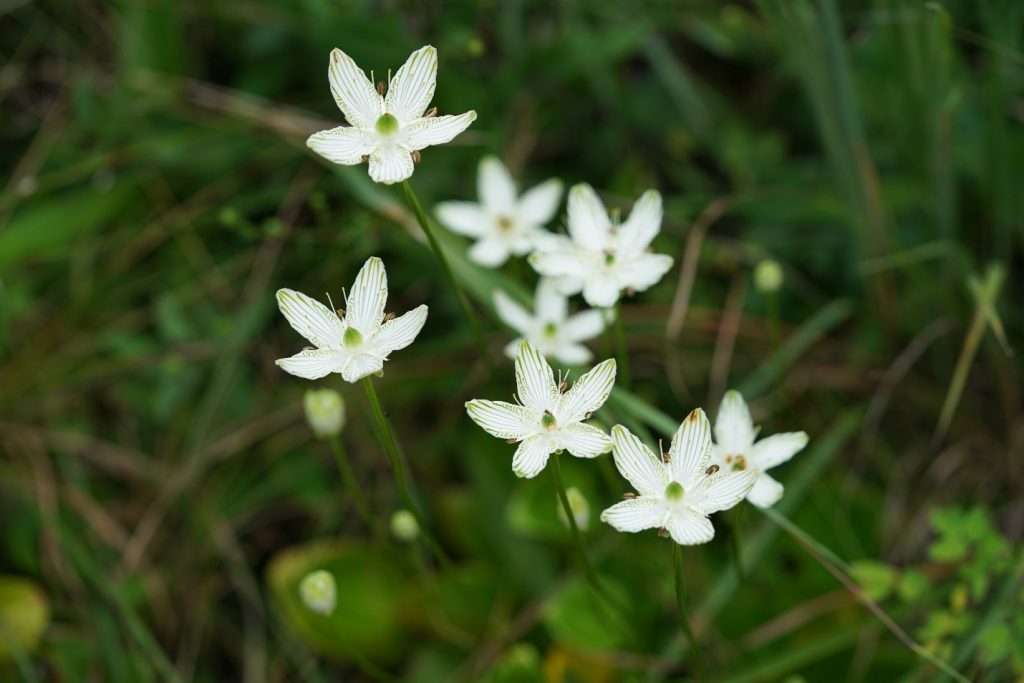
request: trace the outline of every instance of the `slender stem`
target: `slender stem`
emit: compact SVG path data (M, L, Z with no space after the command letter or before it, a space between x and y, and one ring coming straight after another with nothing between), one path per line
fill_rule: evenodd
M746 580L746 573L743 564L741 534L742 514L743 506L737 504L732 513L732 525L730 538L732 554L734 566L737 576L742 583Z
M560 467L560 455L554 454L549 461L556 483L557 492L568 522L586 578L598 592L604 595L605 591L600 583L587 554L585 545L574 515L563 480Z
M479 352L489 372L490 368L490 362L484 337L478 320L464 292L455 278L448 261L440 244L437 240L429 220L421 206L410 183L407 179L402 184L405 197L427 239L430 246L439 263L450 286L454 292L464 315L471 325Z
M769 320L771 345L774 352L778 351L781 339L780 326L779 297L778 291L767 293L767 305Z
M699 650L689 620L685 604L682 550L680 545L672 541L673 550L676 603L678 615L685 635L690 645L690 650L693 654L694 668L699 679L703 679Z
M334 457L346 491L353 504L364 521L379 539L385 537L384 528L380 521L373 515L369 504L358 485L353 472L343 443L338 435L332 435L329 440Z
M393 433L383 411L372 381L370 377L365 377L362 381L368 400L376 422L379 437L388 456L394 473L397 489L403 504L410 510L417 522L421 536L437 559L444 566L449 566L450 562L446 554L440 545L429 531L423 514L411 494L402 459L399 453Z
M622 318L621 298L616 304L614 311L614 321L616 337L618 362L617 374L620 384L628 390L630 387L630 371L628 351L626 344L625 333Z

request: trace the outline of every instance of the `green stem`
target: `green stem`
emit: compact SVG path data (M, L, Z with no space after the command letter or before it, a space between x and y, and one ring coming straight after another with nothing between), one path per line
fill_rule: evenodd
M490 361L487 351L486 343L479 323L467 297L455 278L449 263L424 211L410 183L407 179L402 184L405 197L427 239L430 246L436 258L442 267L443 272L450 286L454 292L464 315L471 325L479 352L489 372L490 368Z
M379 539L385 537L384 528L381 522L373 515L369 504L358 485L351 467L344 445L339 436L335 434L330 437L330 445L347 494L363 520Z
M618 361L618 371L617 373L620 384L628 390L630 386L630 371L628 351L626 344L625 333L622 318L621 298L615 305L614 313L615 321L614 321L616 337Z
M388 456L394 473L397 489L403 504L408 508L415 518L420 529L420 534L439 562L446 567L450 565L450 561L440 545L429 531L423 514L411 494L402 459L399 453L393 433L386 419L372 381L370 377L365 377L362 381L368 400L376 422L379 437Z
M689 643L693 658L694 668L699 679L703 678L698 646L692 630L685 605L682 547L677 543L671 541L673 547L674 577L677 612L685 635Z
M627 623L631 623L631 616L628 607L611 595L600 581L587 553L585 544L573 513L561 472L559 454L554 454L549 460L560 502L566 515L571 532L584 573L586 579L593 589L597 593L610 605L616 609L625 618Z

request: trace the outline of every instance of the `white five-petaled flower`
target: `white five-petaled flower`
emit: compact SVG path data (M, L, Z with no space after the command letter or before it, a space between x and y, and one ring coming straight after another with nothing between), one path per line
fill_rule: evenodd
M568 298L560 293L554 280L542 278L538 284L535 297L535 313L530 313L501 290L494 292L494 302L498 316L521 335L506 346L505 353L515 359L521 342L525 339L535 346L544 356L566 364L574 365L587 362L593 357L591 351L581 343L594 338L601 334L605 326L604 311L592 309L569 316L568 311Z
M650 253L650 244L660 230L663 213L661 195L655 190L646 191L635 204L627 220L619 225L613 223L603 204L591 186L584 183L573 187L569 192L567 225L569 235L546 235L538 241L537 249L528 259L540 275L558 278L563 294L581 293L589 306L608 308L615 304L623 292L644 291L659 281L672 265L673 259L666 255Z
M515 364L519 404L475 399L466 404L468 414L476 423L493 436L519 443L512 462L513 471L518 477L533 478L544 468L551 454L564 450L577 457L592 458L610 451L612 441L601 429L583 422L605 403L613 387L616 371L615 359L604 361L582 376L566 392L564 383L556 384L553 371L540 352L524 340L520 345Z
M748 406L739 392L730 390L724 396L715 421L715 443L712 454L712 462L724 470L741 471L747 469L757 470L761 473L746 499L758 507L770 507L783 496L784 486L765 471L789 460L808 444L808 436L805 431L777 434L755 442L757 435Z
M510 255L523 256L532 251L539 236L544 234L543 226L554 217L561 199L562 183L556 179L546 181L517 196L517 188L506 167L496 157L488 156L481 160L478 173L478 203L459 201L441 202L436 209L438 220L452 231L473 238L477 242L469 249L469 258L482 265L493 267L503 265Z
M340 373L345 381L353 383L369 375L380 372L390 353L410 345L424 326L429 308L424 304L397 318L385 319L385 309L388 293L386 272L382 260L372 256L362 266L346 299L344 317L314 299L292 289L280 289L277 293L279 308L293 328L313 344L314 348L309 348L291 357L277 360L276 364L291 374L308 379L317 379L334 372Z
M711 513L733 507L743 499L753 485L758 473L752 469L742 472L721 471L709 467L710 451L712 446L710 425L703 411L698 408L690 413L674 435L669 452L659 458L632 433L619 424L612 428L613 456L618 470L634 487L637 493L605 510L600 518L622 532L637 532L649 529L664 530L679 545L695 545L710 541L714 536L714 529L708 517Z
M425 147L446 143L465 130L476 118L475 110L456 116L436 116L426 111L436 89L437 53L433 46L425 46L412 54L391 80L385 96L381 95L367 76L348 55L336 48L331 52L329 64L329 82L334 99L350 125L318 132L308 138L307 145L326 159L338 164L354 165L368 160L370 177L376 182L390 184L406 180L414 172L414 157Z

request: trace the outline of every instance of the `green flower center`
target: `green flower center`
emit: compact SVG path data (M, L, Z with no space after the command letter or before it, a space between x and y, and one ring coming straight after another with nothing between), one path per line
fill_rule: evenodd
M544 334L549 337L555 336L557 329L556 325L550 322L545 324L544 329Z
M343 343L345 347L352 348L356 347L362 344L363 338L360 332L353 327L348 327L345 332L343 338Z
M390 135L396 132L399 128L399 123L396 117L388 113L385 113L379 117L375 124L375 128L377 132L383 135Z
M609 252L605 252L605 265L609 266L613 264L615 260L615 255Z
M665 489L665 497L671 501L678 501L684 496L684 488L677 482L672 481Z
M497 220L497 224L500 232L507 233L511 231L513 227L514 223L512 219L506 216L500 216Z
M553 430L558 427L555 419L553 415L549 412L545 412L541 419L541 424L544 429L549 430Z

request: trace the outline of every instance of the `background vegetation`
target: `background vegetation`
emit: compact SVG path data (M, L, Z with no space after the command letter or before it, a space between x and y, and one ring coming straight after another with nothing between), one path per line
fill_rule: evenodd
M1021 678L1024 413L1020 361L1007 352L1022 330L1024 4L1012 0L680 2L542 1L412 3L328 0L4 0L0 20L0 516L0 679L71 681L364 680L353 651L407 681L619 681L679 679L695 673L673 608L670 545L653 534L621 535L595 520L628 486L602 469L566 461L566 475L591 503L589 544L602 573L636 611L629 622L603 611L580 581L549 478L518 482L510 473L511 449L470 424L463 401L511 393L511 367L499 355L510 335L491 315L488 293L502 277L525 291L533 274L521 260L496 275L466 266L460 239L445 239L484 317L497 371L489 381L455 301L395 190L370 183L364 168L330 168L304 149L305 135L341 121L325 83L328 50L337 45L380 74L426 42L438 46L441 62L436 103L444 114L476 108L480 119L452 145L426 150L413 181L423 202L473 197L476 161L487 152L500 154L527 185L550 177L593 183L611 204L626 207L649 186L665 194L667 217L656 247L679 264L657 288L625 303L634 395L616 394L602 420L642 422L664 435L696 404L713 413L725 388L741 388L767 433L806 429L812 445L777 473L788 489L775 522L748 506L740 515L719 515L716 542L687 551L687 597L709 680L930 680L940 676L910 645L935 651L973 681ZM372 253L388 263L394 311L429 302L430 318L418 342L392 359L379 385L431 518L457 566L439 573L417 546L372 538L344 497L327 445L313 438L300 413L304 383L272 365L302 344L275 310L275 288L337 293ZM383 519L396 507L391 477L358 389L330 380L350 400L345 440L360 481ZM294 602L297 576L324 565L338 576L339 608L333 620L313 617ZM786 283L775 297L752 286L752 266L767 256L782 262ZM788 518L831 550L809 549L777 523ZM851 577L886 611L873 613Z

